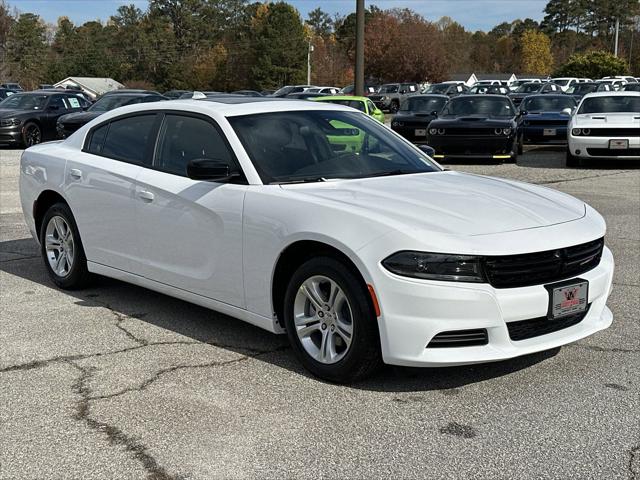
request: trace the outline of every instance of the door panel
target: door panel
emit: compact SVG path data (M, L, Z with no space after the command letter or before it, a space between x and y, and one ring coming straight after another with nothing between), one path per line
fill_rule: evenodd
M137 204L134 197L135 189L135 179L142 170L139 166L86 153L79 153L77 158L68 159L65 174L66 189L65 193L76 220L85 251L88 260L139 275L143 268L138 256L136 212Z
M136 194L139 216L138 223L140 234L140 256L145 260L144 277L239 307L244 307L244 295L242 273L242 212L246 186L192 180L185 177L155 170L144 169L139 176Z

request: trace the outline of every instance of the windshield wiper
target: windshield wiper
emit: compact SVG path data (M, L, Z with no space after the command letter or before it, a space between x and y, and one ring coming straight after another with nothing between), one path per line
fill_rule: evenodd
M364 178L381 177L386 176L401 175L419 173L423 173L425 172L413 171L408 171L398 169L384 172L380 172L368 175L360 178Z
M270 182L270 184L275 185L287 184L306 183L321 182L325 182L328 180L324 177L306 177L304 178L299 179L284 181L280 181Z

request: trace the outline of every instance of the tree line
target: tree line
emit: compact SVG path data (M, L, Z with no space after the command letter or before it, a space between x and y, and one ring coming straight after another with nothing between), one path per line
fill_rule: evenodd
M343 86L352 82L355 50L355 14L331 16L320 8L311 11L305 20L292 5L285 2L251 3L246 0L151 0L145 12L134 5L122 5L106 22L90 21L78 26L62 15L53 26L37 15L12 9L7 0L0 0L0 79L20 81L27 88L58 81L68 76L111 77L129 86L165 89L233 90L242 88L273 89L285 84L306 83L307 54L312 45L312 84ZM442 81L456 72L514 72L524 74L548 75L559 69L576 55L591 51L613 51L615 21L620 20L619 58L612 73L640 73L640 5L637 0L549 0L541 23L528 18L499 24L489 31L469 31L448 16L433 22L409 9L383 10L373 5L366 10L366 77L373 82L402 81Z

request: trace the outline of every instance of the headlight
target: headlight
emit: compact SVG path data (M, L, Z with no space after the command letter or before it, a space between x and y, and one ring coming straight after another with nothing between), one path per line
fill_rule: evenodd
M511 128L504 128L503 130L502 128L502 133L505 135L510 135L512 130Z
M429 129L429 133L432 135L436 135L438 133L438 129L434 128L430 128L432 129Z
M591 135L590 134L590 129L582 129L582 135L587 136Z
M444 135L445 133L445 129L440 128L440 129L437 130L437 133L440 135Z
M17 126L21 124L21 120L17 119L4 119L0 120L0 126L2 127Z
M463 255L431 253L411 251L401 251L390 256L381 262L386 269L395 274L408 277L433 280L481 283L485 281L482 272L479 257Z
M385 101L389 100L389 97L388 96L384 96L383 95L382 100Z
M577 128L573 128L571 133L573 134L571 135L577 136L581 135L581 129Z

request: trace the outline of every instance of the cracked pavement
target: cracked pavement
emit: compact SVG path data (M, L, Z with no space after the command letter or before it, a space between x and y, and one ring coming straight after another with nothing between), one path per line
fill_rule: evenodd
M111 279L100 279L88 290L69 292L58 291L50 281L22 219L17 186L19 151L0 150L0 479L87 479L420 478L575 478L640 479L640 168L627 164L577 170L563 168L563 152L552 149L529 149L516 165L454 164L450 168L544 184L584 199L600 211L608 222L607 242L614 253L617 268L609 304L615 316L612 328L564 348L494 364L426 370L388 367L372 380L349 386L330 385L309 376L295 361L284 336L276 336L215 312Z

